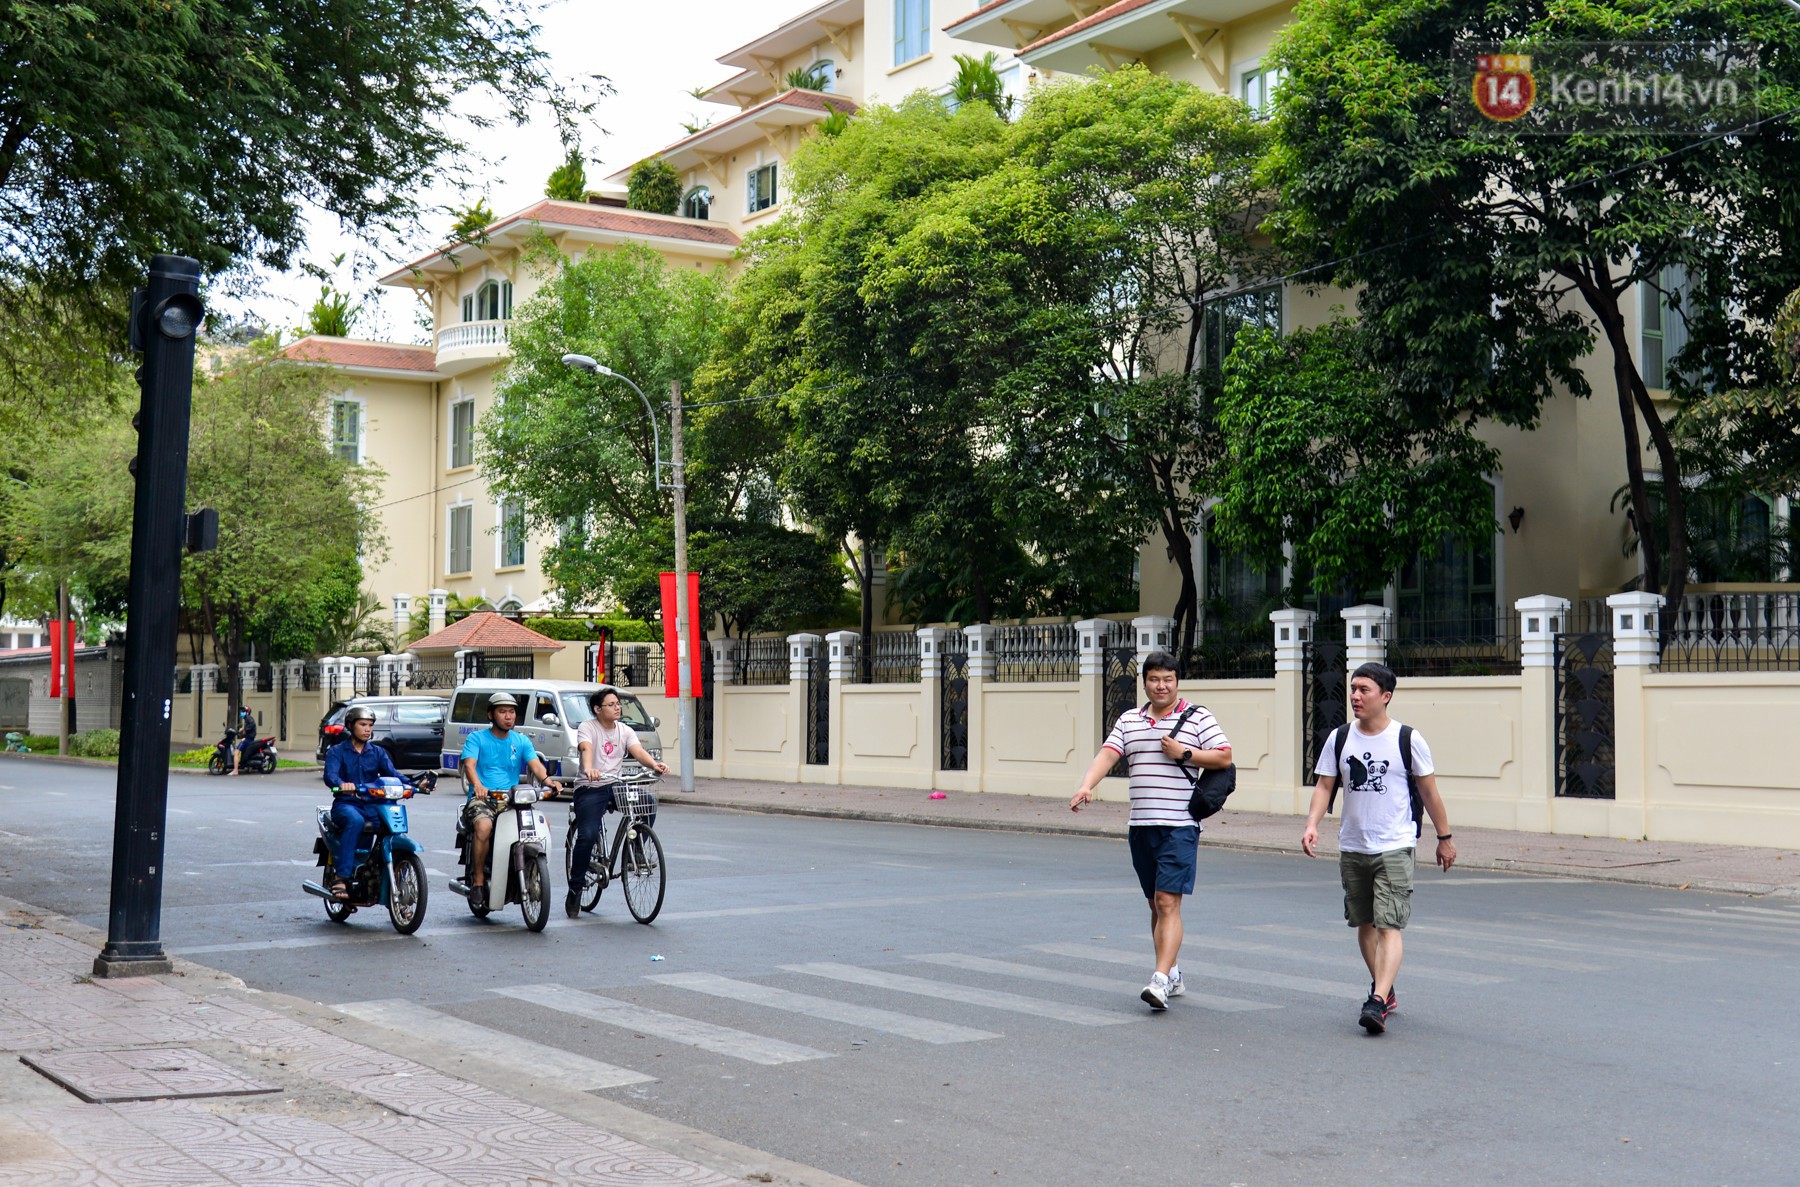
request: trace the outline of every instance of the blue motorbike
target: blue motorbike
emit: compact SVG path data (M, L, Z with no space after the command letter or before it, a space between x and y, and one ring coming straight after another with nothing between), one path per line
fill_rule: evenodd
M327 918L342 923L360 907L386 906L395 931L409 936L423 924L427 903L427 880L421 849L408 835L407 807L401 802L415 794L415 785L385 776L365 791L377 799L371 821L364 827L357 843L355 872L347 881L347 897L338 898L321 882L303 881L303 890L324 899ZM313 849L328 877L332 866L333 841L339 835L328 805L317 810L318 835Z

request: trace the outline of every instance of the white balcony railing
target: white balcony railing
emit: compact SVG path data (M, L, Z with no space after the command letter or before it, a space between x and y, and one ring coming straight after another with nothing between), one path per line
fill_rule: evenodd
M511 320L489 320L472 322L447 327L439 332L437 347L438 351L506 345L509 341Z

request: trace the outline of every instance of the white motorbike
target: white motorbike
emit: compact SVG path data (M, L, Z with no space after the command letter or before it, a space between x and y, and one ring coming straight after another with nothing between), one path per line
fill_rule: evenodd
M463 866L463 876L450 882L450 889L468 899L472 913L480 919L513 903L519 903L525 925L531 932L541 932L549 920L551 893L548 851L552 839L545 816L538 808L540 789L523 783L509 791L503 808L494 816L484 898L469 897L468 889L472 876L473 836L459 812L456 839Z

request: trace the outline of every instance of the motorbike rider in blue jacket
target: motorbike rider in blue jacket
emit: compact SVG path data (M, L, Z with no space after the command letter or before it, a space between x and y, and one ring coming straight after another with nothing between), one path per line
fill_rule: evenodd
M385 748L371 744L375 715L368 706L351 706L344 722L350 736L327 751L324 767L324 782L334 793L331 821L338 831L333 843L333 870L329 888L336 899L348 898L347 880L354 874L357 843L365 824L374 819L374 814L364 810L379 802L366 791L382 777L402 778Z

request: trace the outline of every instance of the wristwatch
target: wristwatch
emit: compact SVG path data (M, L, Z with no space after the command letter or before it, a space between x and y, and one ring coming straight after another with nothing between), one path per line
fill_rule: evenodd
M1193 753L1192 749L1184 749L1181 761L1184 764L1192 761Z

